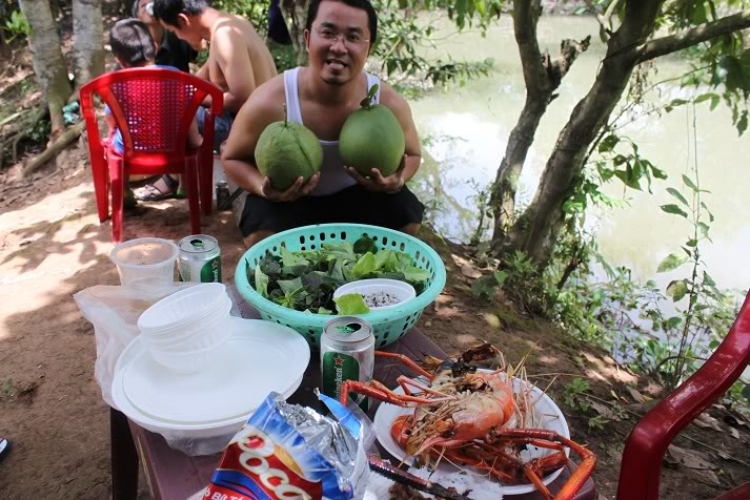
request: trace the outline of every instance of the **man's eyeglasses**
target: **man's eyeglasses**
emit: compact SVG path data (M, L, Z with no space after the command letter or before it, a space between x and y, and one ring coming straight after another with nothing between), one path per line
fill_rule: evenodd
M335 44L340 38L343 43L355 46L361 46L362 44L369 43L371 39L365 39L360 33L342 33L340 34L329 28L324 28L317 31L318 35L325 40Z

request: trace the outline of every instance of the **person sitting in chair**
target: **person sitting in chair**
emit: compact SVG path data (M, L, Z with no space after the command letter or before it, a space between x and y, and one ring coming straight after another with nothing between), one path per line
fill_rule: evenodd
M157 46L153 40L146 24L136 19L125 19L117 22L110 30L110 44L113 55L121 68L165 68L176 71L174 67L154 64ZM105 106L105 118L109 127L113 150L121 156L124 152L124 145L122 135L109 108ZM196 148L200 146L202 141L198 128L197 121L194 119L189 130L187 141L187 148ZM133 191L126 187L124 202L125 208L132 208L137 203ZM129 124L131 134L137 134L138 130L137 119ZM143 126L148 128L149 124L144 122Z

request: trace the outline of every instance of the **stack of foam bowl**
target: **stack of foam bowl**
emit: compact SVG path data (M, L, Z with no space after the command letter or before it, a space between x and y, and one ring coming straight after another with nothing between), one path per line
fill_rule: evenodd
M226 287L218 282L198 285L177 292L154 304L141 315L138 321L141 342L156 361L174 372L184 374L198 373L206 368L218 355L218 351L224 347L231 332L229 324L230 318L231 301L226 293Z
M230 317L231 304L224 285L217 283L196 285L179 291L154 304L139 317L138 324L141 334L125 348L116 365L112 389L113 400L117 408L140 426L163 435L169 445L189 454L209 454L221 451L229 440L270 392L276 392L288 398L299 387L310 358L309 346L304 338L286 326L264 321Z

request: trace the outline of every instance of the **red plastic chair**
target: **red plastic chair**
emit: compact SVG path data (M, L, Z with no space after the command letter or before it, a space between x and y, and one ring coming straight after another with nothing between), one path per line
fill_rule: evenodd
M123 200L124 182L128 175L137 174L155 175L168 173L185 175L190 212L192 234L200 233L200 205L205 215L210 215L212 206L214 117L222 115L223 93L218 87L196 76L176 70L152 67L125 69L103 75L85 84L80 90L81 105L86 124L92 173L100 222L109 219L109 192L111 186L112 198L112 240L118 243L122 238ZM116 152L110 142L101 140L92 96L96 92L109 107L123 138L124 152L122 156ZM202 146L197 149L186 149L189 127L200 105L208 94L212 100L204 125Z
M750 362L750 294L748 294L740 312L729 333L714 353L700 369L643 417L631 432L624 451L617 496L617 500L658 500L661 467L664 454L675 436L730 388ZM750 482L720 496L720 500L737 500L750 498Z

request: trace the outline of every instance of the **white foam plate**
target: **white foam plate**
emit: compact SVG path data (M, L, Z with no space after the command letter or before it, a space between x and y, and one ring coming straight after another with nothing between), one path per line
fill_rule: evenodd
M374 418L374 424L378 440L387 451L397 459L411 465L414 457L405 456L405 452L392 437L390 433L390 428L397 417L414 413L414 408L404 408L383 402L379 407ZM565 437L570 439L570 432L566 421L559 407L540 389L532 385L529 396L533 404L536 417L538 421L536 427L541 429L552 430ZM520 495L535 491L533 484L507 485L501 483L503 495ZM548 450L529 445L526 450L521 452L521 458L526 461L552 453L555 450ZM470 467L459 468L442 460L437 468L441 474L457 474L475 471ZM476 470L474 484L478 490L484 484L487 488L499 482L498 480L487 478L486 473ZM562 471L562 468L544 477L543 481L546 486L556 479ZM514 391L518 392L522 390L524 382L513 378ZM403 389L399 386L392 391L398 394L403 394ZM423 378L418 381L424 383Z
M118 362L114 391L121 397L114 401L120 406L124 403L126 408L137 413L139 417L158 422L191 425L205 425L246 418L273 391L289 396L299 387L310 357L309 347L303 337L287 327L266 321L231 318L232 332L227 344L217 354L217 359L208 369L196 374L185 375L174 373L153 360L138 337L128 346Z

